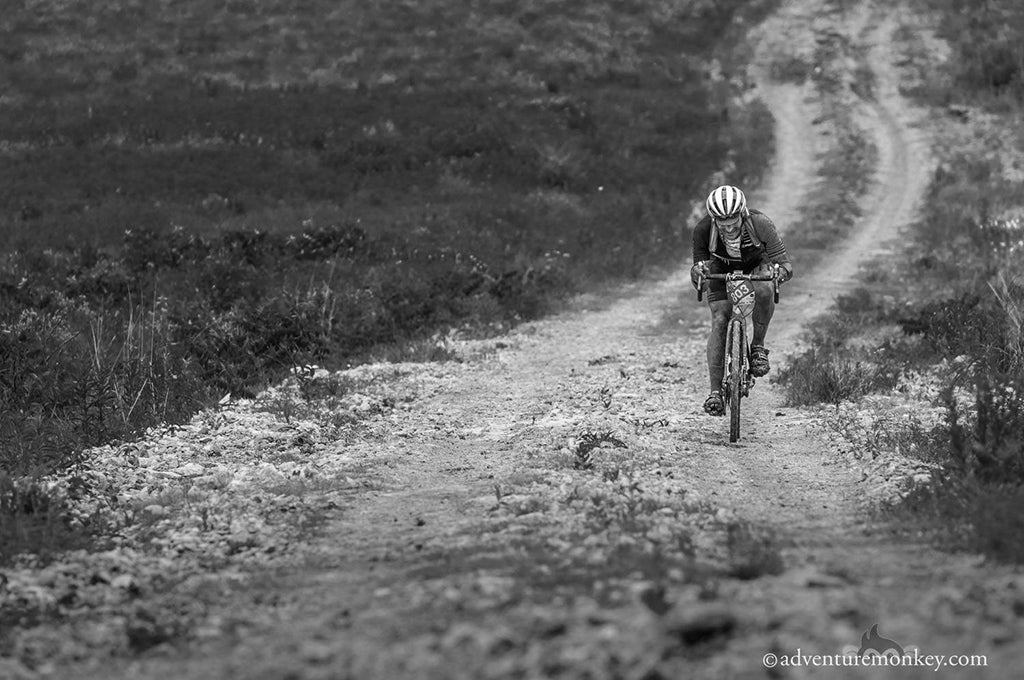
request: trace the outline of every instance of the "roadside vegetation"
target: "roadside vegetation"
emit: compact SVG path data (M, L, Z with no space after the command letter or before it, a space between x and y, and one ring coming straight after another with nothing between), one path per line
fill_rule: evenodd
M933 50L925 50L918 32L908 27L900 37L906 43L905 92L943 118L934 127L948 142L934 149L938 163L918 221L905 236L904 250L898 259L881 261L866 269L863 285L839 300L835 315L814 329L812 347L779 374L792 404L831 404L835 409L832 422L858 444L861 454L870 459L898 453L931 468L932 483L908 487L902 509L929 525L939 541L955 547L981 551L997 559L1024 563L1019 537L1024 529L1024 318L1024 186L1019 122L1024 109L1024 8L1008 0L995 0L979 8L960 0L921 0L918 7L935 19L937 37L945 41L949 57L937 68ZM867 422L857 413L872 412Z
M729 71L738 55L717 51L759 18L772 2L690 2L653 6L637 1L593 3L372 3L309 2L297 13L290 2L216 4L184 0L170 8L95 7L87 2L38 3L11 11L3 24L0 202L0 523L0 557L82 541L102 526L67 526L63 498L41 480L54 471L75 469L88 447L130 438L160 424L179 423L227 396L252 396L299 365L343 366L371 359L446 359L445 335L492 333L551 310L572 293L684 260L688 241L679 218L716 170L728 167L737 181L754 182L770 151L770 114L737 98Z

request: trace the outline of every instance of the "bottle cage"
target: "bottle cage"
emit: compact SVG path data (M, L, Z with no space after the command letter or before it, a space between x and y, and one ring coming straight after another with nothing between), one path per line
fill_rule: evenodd
M746 318L750 316L754 308L755 300L755 293L752 285L748 281L742 280L726 280L726 286L727 294L732 303L735 314L742 318Z

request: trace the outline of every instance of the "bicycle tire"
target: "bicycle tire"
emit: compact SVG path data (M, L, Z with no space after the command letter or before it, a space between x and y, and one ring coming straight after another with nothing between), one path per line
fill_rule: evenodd
M743 384L743 367L744 337L742 322L733 325L733 330L730 334L729 359L729 404L730 426L730 442L737 442L740 437L740 425L741 403Z

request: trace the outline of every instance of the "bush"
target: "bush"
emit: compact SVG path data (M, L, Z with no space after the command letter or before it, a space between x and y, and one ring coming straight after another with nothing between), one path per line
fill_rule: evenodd
M988 282L985 292L970 290L952 298L931 303L923 307L915 316L902 318L901 323L906 332L921 335L934 360L954 357L954 369L945 373L941 399L946 409L950 442L951 462L957 469L987 481L1024 481L1024 372L1024 286L1001 274Z
M949 60L957 85L969 91L999 94L1008 91L1019 97L1024 94L1024 42L1024 11L1015 0L991 0L978 7L969 0L931 0L931 4L941 10L942 21L940 31L953 47L955 57Z
M914 315L901 317L898 321L907 335L920 335L924 345L935 358L954 357L970 353L987 354L1001 345L1002 330L999 317L993 313L991 306L986 306L979 295L973 292L963 292L956 297L931 302L921 306Z
M959 422L951 424L953 441L962 457L966 454L966 442L970 440L981 471L993 479L1004 480L1024 481L1024 380L1019 372L1010 374L995 374L987 372L976 379L973 422L966 426ZM956 406L951 402L951 412Z
M62 492L48 488L39 480L31 478L15 479L0 470L0 565L4 564L13 556L23 552L30 552L45 558L60 551L89 545L92 539L91 532L100 529L95 526L86 527L74 526L68 521L68 499Z
M1024 371L1023 365L1005 373L994 366L976 366L967 372L966 380L955 378L951 379L943 393L947 414L953 463L958 469L985 482L999 482L1024 483ZM971 396L971 401L965 404L956 397L963 386Z
M725 525L728 556L727 570L730 576L743 580L753 580L766 575L778 575L785 571L785 565L778 540L771 531L744 522L730 521Z
M1019 564L1024 564L1024 543L1020 540L1024 532L1024 486L1001 486L989 487L973 496L969 511L969 519L972 529L972 539L969 547L1001 561Z
M201 404L203 393L181 347L172 344L165 309L139 306L128 310L127 316L117 312L98 314L85 305L57 297L43 311L23 310L0 327L0 429L5 435L0 443L0 465L10 472L43 473L75 465L83 448L130 436L148 426L190 415Z
M836 405L847 400L854 401L870 393L895 388L899 375L888 367L845 358L822 348L813 348L795 357L777 374L776 381L783 384L787 404L795 406L813 405L823 403Z

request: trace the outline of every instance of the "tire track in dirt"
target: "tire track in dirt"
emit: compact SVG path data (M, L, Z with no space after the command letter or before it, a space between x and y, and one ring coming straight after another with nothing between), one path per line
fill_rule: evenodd
M775 340L780 346L791 347L798 345L801 320L825 313L837 297L855 287L859 267L874 256L890 251L900 231L911 223L929 182L932 162L916 127L913 108L898 93L898 77L885 62L882 46L895 29L891 18L885 17L880 25L870 27L870 34L861 38L873 45L868 58L876 79L874 100L862 100L855 117L878 149L878 161L873 188L861 203L864 210L855 230L841 247L828 255L829 265L813 269L787 289L787 304L779 310Z

